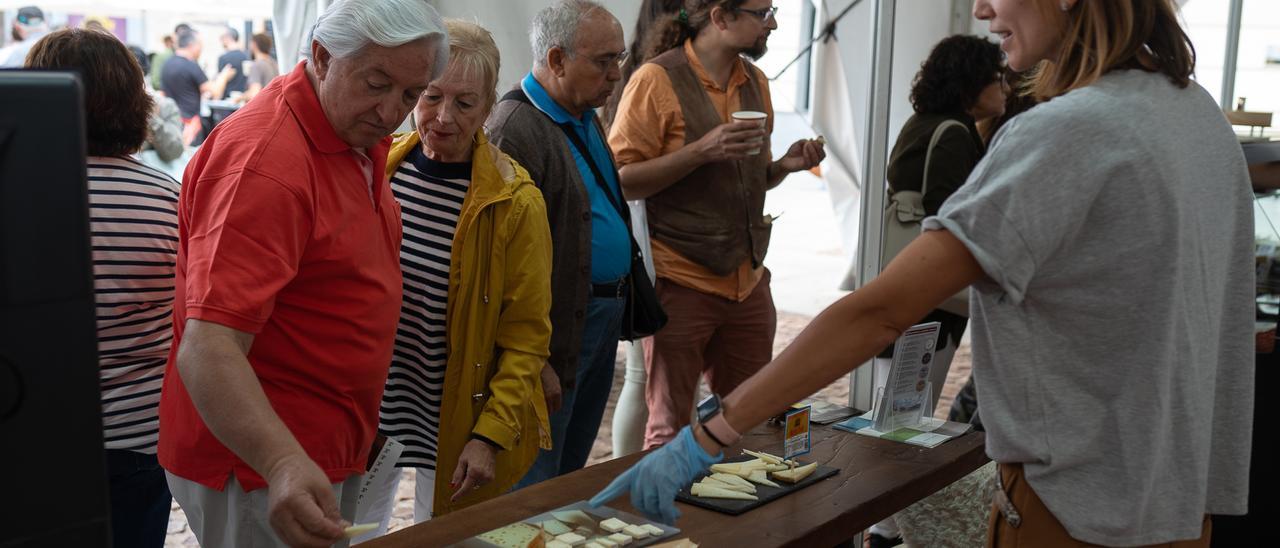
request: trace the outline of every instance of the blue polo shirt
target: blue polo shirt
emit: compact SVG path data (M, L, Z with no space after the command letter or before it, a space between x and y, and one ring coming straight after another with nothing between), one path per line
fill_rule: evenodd
M591 251L591 283L603 283L617 281L630 272L630 241L628 229L617 210L596 180L586 160L577 148L565 138L583 180L590 200L592 224ZM587 146L590 156L601 171L612 198L625 207L612 160L605 141L593 120L596 112L588 109L581 117L575 118L549 96L545 89L530 72L521 83L522 89L530 99L532 104L558 124L569 124Z

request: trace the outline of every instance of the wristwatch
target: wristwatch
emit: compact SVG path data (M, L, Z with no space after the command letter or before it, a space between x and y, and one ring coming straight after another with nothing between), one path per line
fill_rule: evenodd
M742 436L730 426L722 411L721 399L716 395L712 394L697 404L697 416L700 424L711 438L722 447L728 447L736 443Z

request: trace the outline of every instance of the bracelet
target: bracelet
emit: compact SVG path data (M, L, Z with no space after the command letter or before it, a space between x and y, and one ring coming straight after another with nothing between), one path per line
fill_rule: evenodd
M484 436L477 434L472 433L469 439L481 441L492 447L494 450L499 451L503 450L503 447L496 442Z
M726 448L729 446L726 444L717 437L706 427L705 423L700 422L699 425L704 433L709 437L717 444L722 448Z

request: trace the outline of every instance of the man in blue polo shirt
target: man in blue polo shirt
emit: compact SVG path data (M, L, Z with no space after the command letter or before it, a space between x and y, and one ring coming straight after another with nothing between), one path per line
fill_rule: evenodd
M551 416L553 450L544 450L519 486L523 487L582 468L586 463L610 396L617 346L626 302L631 246L629 223L614 162L593 109L604 105L621 76L619 62L626 55L622 28L615 17L598 4L584 0L561 0L538 13L532 22L531 37L535 62L530 74L497 104L487 123L492 141L527 169L544 194L553 239L552 326L551 355L541 374Z

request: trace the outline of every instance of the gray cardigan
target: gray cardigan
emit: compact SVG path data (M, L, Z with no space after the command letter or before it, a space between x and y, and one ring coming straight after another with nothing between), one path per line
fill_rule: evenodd
M574 159L570 143L558 126L534 106L514 99L503 99L496 104L485 125L491 141L525 168L543 194L547 209L553 245L550 363L565 389L574 388L590 288L592 223L590 200L581 174Z

